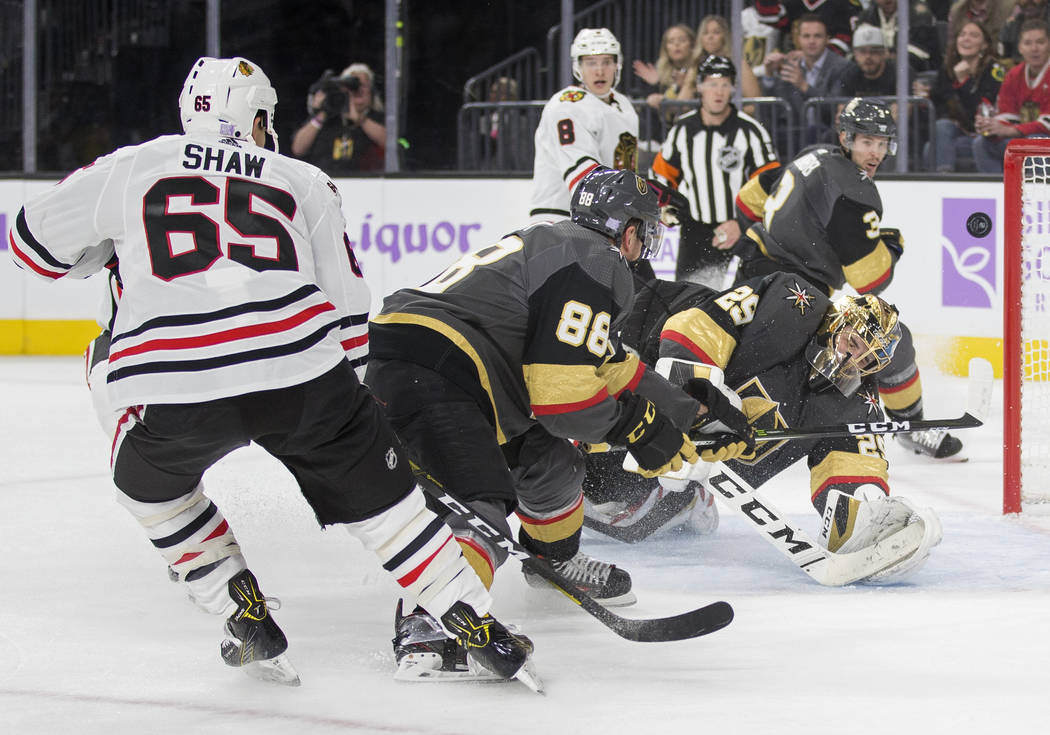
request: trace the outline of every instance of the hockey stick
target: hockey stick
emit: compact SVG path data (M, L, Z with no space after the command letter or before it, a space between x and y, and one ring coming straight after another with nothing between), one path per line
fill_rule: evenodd
M923 524L913 523L869 547L851 553L833 553L814 542L806 533L784 520L783 515L742 478L720 462L715 464L706 483L720 501L743 518L781 553L820 584L828 586L842 586L868 577L900 561L918 549L924 534Z
M982 426L984 422L969 412L965 412L961 417L953 419L899 421L893 420L862 423L847 423L812 427L771 429L754 429L755 442L759 442L852 436L874 434L892 434L932 429L951 429L974 428ZM689 437L701 448L718 443L727 437L721 434L706 434L693 432Z
M643 619L628 619L612 613L580 589L545 561L491 525L445 491L440 483L414 462L411 462L412 470L420 487L435 499L528 568L551 583L570 599L621 637L635 642L660 642L690 639L714 632L728 625L733 620L733 609L727 602L719 601L672 617Z

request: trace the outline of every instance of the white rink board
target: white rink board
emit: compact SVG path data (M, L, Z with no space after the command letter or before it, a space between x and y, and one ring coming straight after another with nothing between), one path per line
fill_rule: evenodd
M1002 330L1002 184L991 182L884 181L878 185L884 201L884 225L900 228L905 240L905 254L885 297L899 306L909 326L918 334L937 336L1000 337ZM373 307L378 306L381 297L398 288L421 284L466 252L487 245L526 223L532 182L527 179L472 179L468 178L382 179L337 179L343 198L349 233L373 291ZM0 266L0 319L92 319L103 288L94 283L54 286L24 276L8 262ZM5 225L4 250L8 247L6 234L26 196L52 184L47 181L0 180L0 214ZM677 233L672 230L655 265L660 275L672 276ZM965 235L965 219L984 211L993 222L992 232L980 238Z

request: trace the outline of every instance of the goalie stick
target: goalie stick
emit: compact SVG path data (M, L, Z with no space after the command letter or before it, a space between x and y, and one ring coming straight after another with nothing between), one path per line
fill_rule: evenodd
M825 586L843 586L868 577L900 561L916 551L923 539L924 529L923 524L913 523L869 547L851 553L834 553L815 542L803 531L785 520L782 514L752 486L720 462L715 464L706 482L717 499L743 518L770 543L813 579Z
M982 426L983 422L969 411L958 418L948 419L900 421L890 420L874 422L848 423L810 427L771 429L754 429L754 438L756 442L761 442L881 434L892 434L932 429L951 429L974 428ZM690 438L701 449L725 439L727 435L715 434L691 433Z
M663 618L635 619L621 617L607 610L542 559L492 526L448 493L439 482L414 462L411 462L412 470L421 488L437 501L462 518L470 525L527 567L559 589L569 599L623 638L638 642L660 642L684 640L712 633L728 625L733 620L733 608L726 602L720 601L677 615Z

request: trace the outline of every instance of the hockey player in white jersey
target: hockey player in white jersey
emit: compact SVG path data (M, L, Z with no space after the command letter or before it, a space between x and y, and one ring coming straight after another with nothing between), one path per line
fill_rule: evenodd
M545 105L535 135L534 175L529 224L562 220L569 218L571 194L585 175L599 166L635 171L637 166L638 116L630 100L615 89L620 79L623 59L620 44L607 28L584 28L577 34L571 46L573 76L579 83L560 90Z
M272 125L277 96L265 74L249 60L203 58L194 63L178 100L185 134L165 136L106 155L24 204L9 235L14 263L44 279L83 278L108 267L121 289L111 326L105 401L121 410L112 445L111 466L119 503L128 509L200 607L226 618L221 658L257 677L295 685L300 677L284 655L288 645L228 523L201 485L204 472L231 451L255 441L291 471L320 525L342 524L372 552L397 582L489 671L539 687L527 668L531 642L514 636L487 612L493 601L443 522L426 507L401 447L370 393L359 383L354 367L366 360L369 293L347 239L338 190L317 167L279 155Z

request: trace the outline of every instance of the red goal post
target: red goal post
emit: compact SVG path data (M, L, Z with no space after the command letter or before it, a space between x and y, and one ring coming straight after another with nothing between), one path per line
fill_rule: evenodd
M1004 158L1004 278L1003 441L1003 513L1019 513L1024 507L1040 503L1050 503L1050 139L1011 139Z

